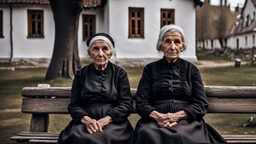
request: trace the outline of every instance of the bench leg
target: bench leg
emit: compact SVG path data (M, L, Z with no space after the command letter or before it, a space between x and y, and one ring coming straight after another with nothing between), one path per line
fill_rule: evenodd
M49 120L49 114L32 114L30 126L30 131L39 132L48 132Z

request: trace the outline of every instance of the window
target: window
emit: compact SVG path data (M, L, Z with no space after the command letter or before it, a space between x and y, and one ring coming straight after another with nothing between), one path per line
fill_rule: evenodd
M247 36L245 36L245 44L247 47Z
M255 44L255 36L254 34L252 38L253 40L253 47Z
M161 27L165 26L163 25L174 24L174 9L161 9L161 17L160 15L161 21Z
M144 38L144 8L130 8L129 6L129 38Z
M3 12L4 11L0 10L0 39L2 37L3 39Z
M28 37L37 38L44 37L44 23L43 10L28 10Z
M96 30L96 16L94 15L90 15L84 14L83 17L83 40L85 40L85 41L89 39L89 38L95 34Z
M248 25L249 27L250 15L247 15L246 24L245 26L247 27Z

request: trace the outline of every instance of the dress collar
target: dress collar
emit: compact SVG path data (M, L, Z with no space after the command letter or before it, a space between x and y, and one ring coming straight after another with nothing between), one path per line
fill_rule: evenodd
M165 55L163 58L164 64L167 64L171 66L176 65L178 65L180 62L181 61L180 58L177 58L175 62L170 63L166 60Z

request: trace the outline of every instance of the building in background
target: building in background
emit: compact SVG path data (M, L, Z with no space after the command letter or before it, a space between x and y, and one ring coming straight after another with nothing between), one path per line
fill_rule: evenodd
M182 53L182 57L189 60L193 61L197 60L195 52L196 14L195 10L196 6L203 3L199 0L175 0L171 1L167 0L84 0L85 7L80 16L78 39L79 54L80 58L88 58L87 52L86 41L89 37L95 33L102 32L109 33L114 39L116 43L116 52L114 59L118 62L126 61L131 62L148 62L162 57L162 54L157 52L156 48L156 44L160 28L164 25L173 23L181 26L185 32L188 49ZM53 51L54 37L55 33L53 15L48 0L2 0L0 3L0 47L1 51L0 56L1 61L7 61L10 59L16 60L25 59L50 59Z
M246 1L240 15L240 19L232 25L232 27L230 33L228 37L228 47L229 47L237 51L244 49L251 49L256 46L255 40L256 32L256 0L246 0Z
M210 50L215 49L220 49L224 50L228 49L232 53L240 54L240 52L243 53L249 57L254 56L256 43L255 41L256 31L256 0L246 0L242 9L236 8L236 11L234 12L228 10L228 6L224 5L225 6L212 6L207 3L206 2L202 8L197 10L197 47Z
M196 31L197 47L210 50L215 48L219 49L227 47L227 36L229 35L231 27L232 27L233 23L237 21L237 16L239 13L239 9L238 7L236 11L231 11L229 5L227 5L227 0L225 0L224 4L222 5L210 5L210 0L206 0L202 8L197 8L196 11Z

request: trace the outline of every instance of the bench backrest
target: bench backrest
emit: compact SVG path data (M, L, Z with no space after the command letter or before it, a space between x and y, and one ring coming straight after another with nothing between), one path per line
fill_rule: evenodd
M256 113L256 87L250 86L247 87L243 86L205 86L205 90L209 103L209 107L208 112L211 113ZM33 87L24 87L22 90L22 94L23 98L22 103L22 112L26 113L49 114L67 114L68 112L67 108L69 101L71 91L71 87L51 87L47 88ZM134 99L135 97L136 89L131 89ZM134 105L133 113L136 113L135 103Z

